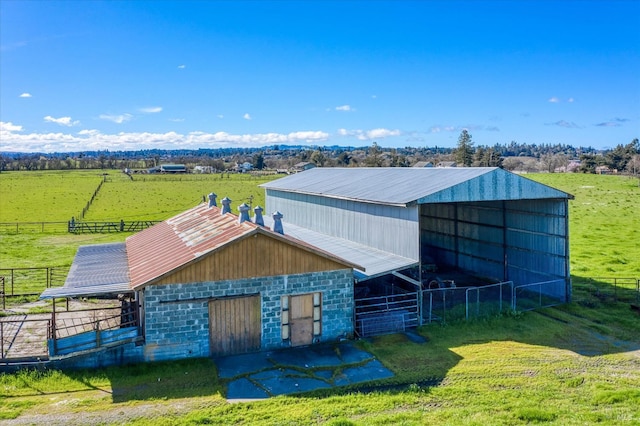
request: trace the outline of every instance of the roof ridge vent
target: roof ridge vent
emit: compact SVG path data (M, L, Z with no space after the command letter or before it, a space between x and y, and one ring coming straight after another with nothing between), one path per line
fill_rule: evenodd
M284 236L284 232L282 222L283 214L278 211L277 211L272 214L273 222L273 226L272 231L278 233L283 234Z
M259 205L254 208L254 218L253 222L256 224L264 227L265 226L263 217L262 213L264 209L260 206Z
M216 199L218 195L212 192L208 195L209 202L208 205L209 208L216 206L217 207Z
M246 203L244 203L238 206L239 213L240 211L239 218L239 223L242 223L246 221L250 222L249 212L250 208Z
M231 213L231 204L232 200L227 197L226 197L221 200L223 206L222 209L221 214L223 215L227 213Z

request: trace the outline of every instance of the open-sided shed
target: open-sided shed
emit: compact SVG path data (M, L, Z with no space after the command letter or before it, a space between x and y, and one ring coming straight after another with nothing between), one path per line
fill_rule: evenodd
M543 291L564 301L570 298L568 202L572 195L498 168L317 168L264 184L268 211L281 211L285 215L288 233L326 250L352 260L366 267L366 271L356 271L356 278L361 281L417 265L421 270L434 264L441 268L455 268L499 281L513 281L516 286L542 282L554 282Z

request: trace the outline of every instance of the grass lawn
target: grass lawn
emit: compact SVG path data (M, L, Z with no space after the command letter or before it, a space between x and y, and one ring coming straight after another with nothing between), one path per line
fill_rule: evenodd
M359 346L372 353L396 375L387 380L339 389L230 405L223 397L226 381L217 378L214 362L206 359L140 365L88 371L23 371L13 374L0 374L0 418L18 420L33 424L50 423L168 425L178 424L359 425L416 425L431 424L490 425L537 424L577 425L590 424L640 424L640 315L624 303L596 294L584 279L595 276L640 277L640 189L636 180L612 176L543 174L526 176L574 194L577 198L569 203L574 294L571 304L531 312L506 314L479 320L421 327L418 331L430 340L419 345L398 334L357 341ZM0 248L0 260L18 262L23 256L69 263L80 237L101 242L118 236L31 235L23 250ZM2 245L11 236L12 245L21 245L21 236L2 235ZM222 197L228 192L201 188L200 193L216 192ZM176 198L171 204L181 204Z

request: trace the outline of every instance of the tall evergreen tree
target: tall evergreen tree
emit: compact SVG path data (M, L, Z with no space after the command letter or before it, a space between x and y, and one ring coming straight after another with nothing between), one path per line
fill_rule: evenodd
M471 166L473 162L474 150L473 144L472 137L465 128L461 133L458 140L458 144L456 149L454 153L454 157L458 165L467 167Z

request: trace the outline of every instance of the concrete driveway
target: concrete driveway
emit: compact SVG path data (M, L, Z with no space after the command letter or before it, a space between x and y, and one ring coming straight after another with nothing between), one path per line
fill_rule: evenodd
M337 387L392 377L393 373L386 368L369 353L356 348L349 342L315 345L305 347L221 357L214 359L220 378L227 381L227 400L232 401L242 401L268 398L272 396L311 391L317 389Z

